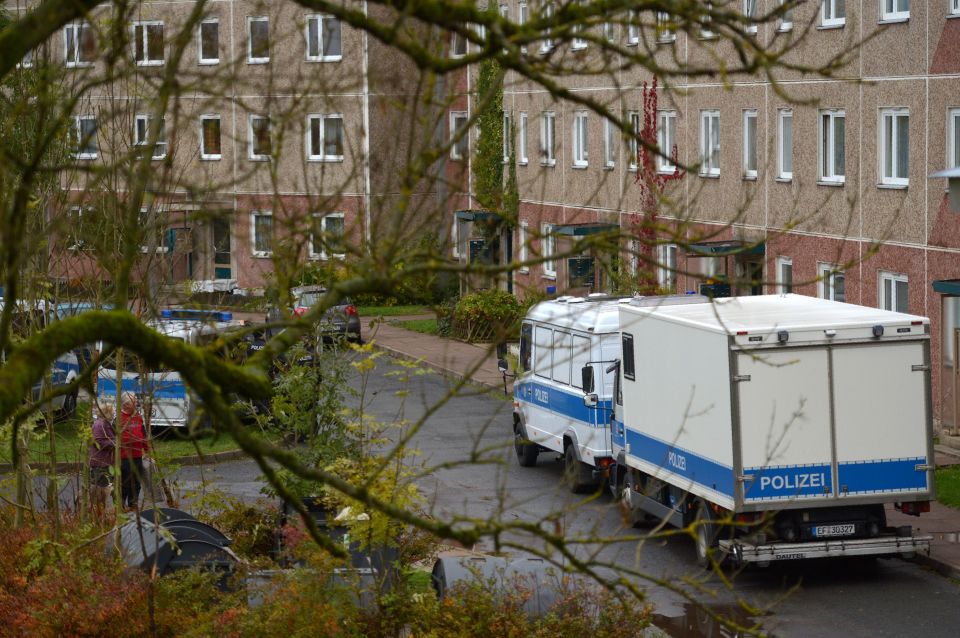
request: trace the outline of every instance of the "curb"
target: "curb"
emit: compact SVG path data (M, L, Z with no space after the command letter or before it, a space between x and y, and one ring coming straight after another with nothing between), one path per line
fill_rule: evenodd
M940 575L955 580L960 580L960 567L932 557L924 555L916 555L911 561L928 568Z
M382 351L392 358L418 363L429 369L434 371L446 377L459 381L463 381L483 388L487 390L497 390L502 391L502 385L496 385L473 379L468 377L462 373L450 369L439 367L427 361L422 357L415 356L394 348L376 343L374 338L374 347Z
M245 453L241 450L231 450L207 455L193 455L173 458L166 461L183 466L191 466L207 464L215 464L245 458ZM60 462L56 464L56 473L65 473L80 471L86 464L82 462ZM0 463L0 474L8 474L14 471L13 465L9 463ZM47 467L43 464L35 464L34 467Z

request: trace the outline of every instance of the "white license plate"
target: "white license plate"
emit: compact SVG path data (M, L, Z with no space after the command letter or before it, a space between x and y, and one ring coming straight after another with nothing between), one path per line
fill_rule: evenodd
M826 537L849 536L855 533L855 524L842 524L840 525L831 525L815 526L813 529L813 535L816 537Z

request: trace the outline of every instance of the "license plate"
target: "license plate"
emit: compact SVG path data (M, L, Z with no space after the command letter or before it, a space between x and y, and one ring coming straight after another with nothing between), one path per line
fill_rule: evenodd
M842 524L840 525L831 525L815 526L813 529L813 533L814 537L826 537L849 536L855 533L855 524Z

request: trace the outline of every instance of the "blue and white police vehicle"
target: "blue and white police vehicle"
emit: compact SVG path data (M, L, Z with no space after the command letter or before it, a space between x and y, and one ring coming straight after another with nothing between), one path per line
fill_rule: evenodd
M514 385L513 427L516 453L520 466L534 466L542 452L555 452L563 457L565 465L565 476L574 492L596 486L599 475L611 462L609 411L614 385L614 371L611 367L619 358L619 305L623 300L602 295L584 297L567 296L539 303L532 307L522 322L519 367ZM591 365L592 383L597 399L595 406L585 407L582 369Z

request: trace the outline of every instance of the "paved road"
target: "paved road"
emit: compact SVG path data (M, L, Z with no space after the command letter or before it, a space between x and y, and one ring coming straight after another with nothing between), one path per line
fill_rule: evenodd
M507 520L541 520L553 516L569 538L610 538L610 543L584 545L577 554L636 568L654 577L681 584L688 580L703 581L704 592L699 597L723 610L740 597L762 607L776 603L771 613L762 619L765 629L784 636L956 636L960 630L959 586L912 563L897 560L869 563L826 561L816 564L777 566L737 575L732 591L696 568L691 540L679 537L643 543L632 540L640 531L626 528L609 498L592 501L558 488L562 464L544 454L536 468L521 468L514 462L509 436L510 402L469 387L434 412L413 439L425 466L447 466L426 473L420 481L434 515L472 519L501 515ZM435 375L414 376L409 383L385 373L397 367L383 362L369 380L365 408L383 421L420 419L426 409L447 395L453 382ZM684 606L682 599L660 587L649 586L649 596L659 615L656 623L677 636L714 635L703 614ZM205 470L207 478L245 497L256 498L259 488L256 469L249 463L229 463ZM187 487L199 480L197 468L183 468L179 480ZM462 463L472 456L483 463ZM530 545L530 539L507 538ZM488 542L477 550L492 549Z

